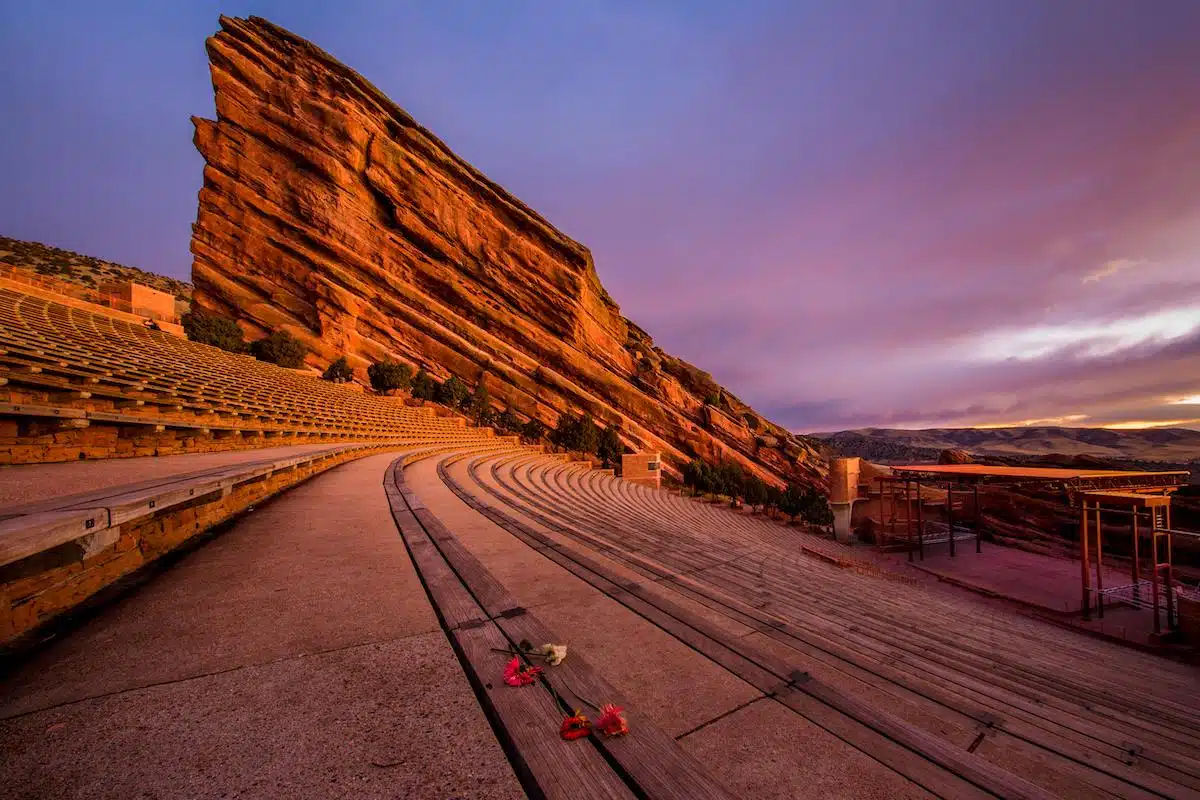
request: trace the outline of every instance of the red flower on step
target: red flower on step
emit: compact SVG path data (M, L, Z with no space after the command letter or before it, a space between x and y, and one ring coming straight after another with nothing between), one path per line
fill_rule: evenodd
M621 736L629 733L628 723L622 714L624 708L611 704L605 704L600 708L601 714L596 723L596 728L606 736Z
M565 718L560 729L560 735L565 740L574 740L588 736L591 731L591 722L577 709L574 714Z
M522 668L520 658L515 656L507 665L504 674L504 679L507 684L511 686L525 686L533 683L542 672L541 667L532 667Z

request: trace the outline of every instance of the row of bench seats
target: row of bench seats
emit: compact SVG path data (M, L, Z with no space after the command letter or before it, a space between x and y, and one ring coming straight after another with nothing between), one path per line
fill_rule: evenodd
M379 448L510 446L517 440L494 437L492 429L469 427L461 417L439 413L432 407L410 407L400 398L378 396L191 341L104 313L0 284L0 465L14 465L136 456L244 450L248 457L230 458L226 467L159 479L154 458L121 471L137 477L134 485L80 495L69 479L44 473L59 491L56 499L27 506L0 508L0 644L37 633L63 613L240 510L244 498L267 496L335 463ZM277 449L258 458L248 452L270 447ZM157 526L164 532L142 534L140 526ZM24 466L0 466L0 476Z
M625 482L599 471L538 454L448 457L442 478L504 527L599 588L615 586L639 599L633 610L658 602L654 622L673 634L683 630L700 652L721 652L725 667L767 687L793 674L807 675L806 683L793 689L821 697L823 713L833 706L845 731L863 750L934 791L1030 794L1033 790L1068 796L1195 796L1200 790L1200 688L1193 668L1073 632L934 587L854 569L840 545L758 518ZM771 668L773 657L678 605L665 612L655 593L640 595L627 570L733 621L753 627L795 656ZM923 758L913 763L891 749L896 743ZM605 564L616 561L625 572L606 575ZM814 559L801 554L803 547L831 557ZM947 771L965 785L945 784ZM1035 789L1008 781L1015 774Z
M452 644L523 786L531 797L614 800L639 797L687 800L728 800L732 797L699 760L684 751L669 734L640 714L635 735L613 738L596 735L584 742L563 741L557 733L564 717L587 704L585 697L600 698L638 713L576 649L567 660L545 672L537 686L517 692L495 680L511 656L501 651L515 649L522 640L537 642L564 641L530 609L526 609L474 555L407 484L403 470L418 460L447 454L417 453L397 457L384 480L394 519L445 632ZM520 448L496 446L491 455L529 452Z
M478 431L465 432L462 418L437 416L432 409L407 407L401 399L361 393L315 378L97 313L0 287L0 417L50 421L62 428L80 428L95 424L143 426L156 431L225 432L269 436L282 434L345 439L397 439L454 441L488 435Z

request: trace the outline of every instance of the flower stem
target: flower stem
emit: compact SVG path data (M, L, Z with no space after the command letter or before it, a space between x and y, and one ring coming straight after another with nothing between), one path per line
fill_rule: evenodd
M575 698L581 701L586 705L597 711L601 711L600 707L583 696L576 690L563 678L559 675L559 679Z
M546 654L529 651L521 651L503 648L494 648L494 647L489 650L508 654L520 656L541 658L545 659L550 657Z

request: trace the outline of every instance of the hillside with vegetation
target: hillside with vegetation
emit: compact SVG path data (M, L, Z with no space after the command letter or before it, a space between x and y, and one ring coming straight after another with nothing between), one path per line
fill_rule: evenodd
M0 264L4 264L42 276L66 281L94 290L109 281L127 280L143 284L176 297L178 314L186 311L191 299L192 287L190 283L117 263L36 242L26 241L0 236Z

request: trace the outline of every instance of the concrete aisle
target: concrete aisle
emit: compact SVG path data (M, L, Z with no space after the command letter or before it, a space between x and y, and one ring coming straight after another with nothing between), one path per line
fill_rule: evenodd
M524 796L435 618L392 521L382 486L383 472L395 454L382 454L342 465L250 513L229 530L0 681L0 785L6 798L105 797L398 797L514 798Z

